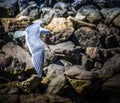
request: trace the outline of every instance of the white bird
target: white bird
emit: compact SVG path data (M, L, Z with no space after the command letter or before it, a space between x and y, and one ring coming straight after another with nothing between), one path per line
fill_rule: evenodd
M40 21L38 22L33 24L27 27L25 31L16 31L14 34L14 38L18 38L25 35L27 45L30 52L32 56L32 61L36 71L39 77L42 77L42 71L44 60L44 44L42 40L40 39L40 35L43 34L50 34L50 31L42 27L41 27L43 23L44 22Z

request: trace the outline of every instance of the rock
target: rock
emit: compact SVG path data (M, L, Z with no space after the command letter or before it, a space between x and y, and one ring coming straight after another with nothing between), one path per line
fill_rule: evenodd
M49 98L46 96L44 96L36 94L30 94L26 95L20 95L20 103L35 103L33 102L37 103L36 102L44 103L48 103L49 102Z
M97 32L94 30L88 27L82 27L78 29L73 33L75 33L75 37L76 37L78 41L80 46L84 49L89 46L91 47L95 47L99 46L99 43L98 32Z
M73 65L75 66L72 66L69 70L64 73L64 74L73 78L84 80L89 80L93 78L93 76L92 72L88 71L85 70L80 67L82 66L77 65Z
M71 86L72 84L72 86L76 92L80 94L84 94L88 92L91 86L91 81L85 80L73 79L68 76L66 76L67 79L70 84Z
M51 52L52 52L57 56L62 59L66 60L74 64L79 64L81 59L81 55L80 50L81 52L81 47L77 46L79 47L75 47L75 45L70 41L66 42L60 43L56 45L49 45Z
M32 75L31 77L26 80L21 82L21 86L24 90L26 92L31 92L37 88L41 81L41 77L40 79L37 75Z
M19 58L15 60L18 60L16 61L17 63L22 62L20 63L25 63L26 67L25 65L24 69L27 68L33 68L33 67L30 54L22 48L17 45L16 45L12 42L8 42L7 44L3 46L2 51L3 49L3 53L4 51L6 55L11 56L13 57L11 58L15 57L13 58ZM18 66L13 66L13 68L17 67ZM13 64L16 65L18 64ZM23 68L18 68L21 69Z
M9 81L9 82L1 84L0 87L0 94L16 94L20 93L21 89L20 88L20 82L16 81L12 82Z
M83 55L82 58L81 62L83 62L81 64L82 68L89 71L94 68L94 64L93 60L89 58L85 55Z
M66 30L72 30L73 31L74 30L73 25L73 23L69 20L65 19L67 18L60 17L62 18L58 17L60 18L53 18L51 22L47 25L44 27L52 32L51 33L55 34L56 33L61 33L65 31Z
M99 75L100 76L105 79L109 79L110 78L114 75L119 72L120 68L120 54L116 53L116 54L105 62L102 68L103 69L101 69L97 71L96 71Z
M88 20L89 22L94 22L94 23L100 21L102 17L99 10L95 6L92 5L83 6L78 10L78 13L76 17L77 18L81 20L85 20L85 19ZM81 17L79 18L79 16L82 16L82 18ZM78 16L78 15L80 15ZM85 17L83 18L83 17Z
M117 8L108 8L110 9L106 8L102 9L101 12L103 15L106 21L106 23L111 23L111 22L115 17L116 19L116 16L120 14L120 8L116 7Z
M3 26L1 24L0 27L0 36L4 35L5 34L5 30Z
M87 47L86 49L86 53L90 58L95 59L97 57L98 51L98 47Z
M101 69L102 68L102 64L99 62L95 62L94 65L95 69Z
M93 1L97 6L101 7L105 7L107 3L107 0L93 0Z
M12 33L18 30L25 30L25 29L31 22L28 18L20 20L18 20L15 18L2 18L1 20L3 27L4 25L5 31L6 31L10 33L11 32Z
M116 37L114 35L110 35L111 36L107 36L105 39L105 42L106 48L110 48L119 47L119 42L118 42ZM113 44L113 42L114 42L114 43Z
M13 16L17 10L17 1L19 0L10 0L12 1L5 0L1 0L0 3L0 10L2 13L1 12L0 17L2 17Z
M120 79L120 74L118 74L109 79L104 83L103 83L102 87L102 91L111 93L115 93L119 94L120 92L120 84L119 77Z
M56 76L64 73L65 69L64 66L59 65L55 64L51 64L47 67L46 67L43 69L45 74L48 76Z
M27 95L20 95L20 103L31 103L35 102L36 103L36 102L45 103L72 103L71 100L60 96L54 95L47 95L49 94L44 95L34 94L31 94Z
M113 21L113 23L115 26L120 28L120 13Z
M62 92L64 88L63 87L65 86L66 80L63 74L62 75L58 75L57 77L52 79L48 85L47 92L51 94L61 94L61 92Z
M19 96L17 94L13 94L11 95L0 95L1 100L0 98L1 102L2 103L18 103L19 101Z

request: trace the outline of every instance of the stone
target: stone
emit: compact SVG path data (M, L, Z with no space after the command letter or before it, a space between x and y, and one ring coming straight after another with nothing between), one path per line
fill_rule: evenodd
M94 68L94 64L93 60L89 58L85 55L82 55L81 65L83 69L90 71L90 70Z
M82 69L80 65L76 65L72 66L69 70L67 70L64 74L71 77L72 78L84 80L89 80L94 77L93 76L92 72L84 70L85 69Z
M63 74L59 75L55 78L52 79L48 85L47 91L45 92L52 94L61 94L62 90L63 91L66 81L66 80Z
M71 77L67 76L66 77L68 81L72 86L77 93L82 94L86 94L89 90L90 88L91 90L91 83L92 85L91 81L87 80L82 80L70 78Z
M115 74L119 72L120 68L120 54L118 53L116 53L116 54L106 61L103 66L100 70L96 71L99 75L101 77L104 79L108 79L115 75Z
M95 62L94 65L95 69L101 69L102 68L102 64L99 62Z
M12 33L18 30L25 30L26 27L30 25L29 24L32 22L28 19L30 18L28 18L20 20L18 18L18 20L15 18L1 18L2 25L4 26L5 30L6 31L10 33L11 32Z
M17 94L14 94L10 95L0 95L1 101L1 103L18 103L19 101L19 96Z
M95 59L97 57L98 51L98 47L87 47L86 50L86 52L85 52L90 58Z
M62 32L66 30L74 30L73 25L73 23L71 21L66 19L67 18L60 17L58 18L53 18L51 22L47 25L44 27L49 30L50 30L52 34L58 33Z
M6 55L11 56L14 58L18 58L17 62L18 61L26 64L26 65L24 69L27 68L33 68L33 67L30 54L25 50L19 46L14 44L13 42L8 42L7 44L3 46L3 49L2 47L3 53L4 51ZM14 67L13 66L13 68L14 68ZM20 69L21 69L21 68L20 67Z
M0 3L0 10L2 13L1 12L0 17L4 17L11 16L15 15L15 11L16 12L18 8L17 7L17 1L19 0L10 0L12 1L5 0L1 0Z
M111 93L115 93L119 94L120 92L120 84L119 77L120 79L120 74L116 74L116 75L107 80L105 83L103 83L102 87L102 91Z
M86 49L88 46L93 47L98 47L100 42L99 43L98 32L88 27L82 27L78 29L74 32L75 36L76 37L78 41L80 46L84 49Z
M3 26L1 24L0 27L0 36L4 35L5 34L5 30Z
M120 14L120 8L116 7L114 8L108 8L110 9L106 8L102 9L101 12L104 17L106 21L106 23L111 23L112 19L113 21L115 17L116 19L116 16Z
M120 28L120 15L119 15L116 17L115 18L113 21L113 23L115 26Z
M78 14L79 15L83 17L85 18L83 19L84 18L80 19L83 20L87 19L88 21L93 23L94 21L94 23L100 21L102 17L99 10L94 6L92 5L88 5L86 6L82 6L78 11L77 18L79 19L82 17L79 18Z
M79 64L81 59L81 55L80 50L81 52L81 47L77 46L79 47L75 47L74 43L70 42L72 41L68 41L66 42L60 43L56 45L49 45L49 47L52 53L53 51L54 55L55 55L61 59L67 60L67 61L72 63L75 64Z
M44 68L43 70L46 75L49 76L56 76L64 73L65 69L64 66L59 65L55 64L50 64L49 66Z
M24 90L26 92L31 92L35 90L37 88L41 81L41 77L40 79L37 75L32 75L31 77L26 80L21 82L21 86Z

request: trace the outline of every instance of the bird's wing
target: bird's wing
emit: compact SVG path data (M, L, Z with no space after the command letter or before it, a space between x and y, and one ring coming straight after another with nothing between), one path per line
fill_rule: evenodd
M34 54L32 54L32 61L36 71L39 77L42 77L42 71L44 60L44 51L42 50L43 51L40 50L38 51Z

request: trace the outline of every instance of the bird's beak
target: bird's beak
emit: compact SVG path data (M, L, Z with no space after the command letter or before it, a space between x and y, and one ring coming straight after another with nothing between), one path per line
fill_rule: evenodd
M25 31L16 31L13 36L15 38L13 39L19 38L26 35L28 33Z

